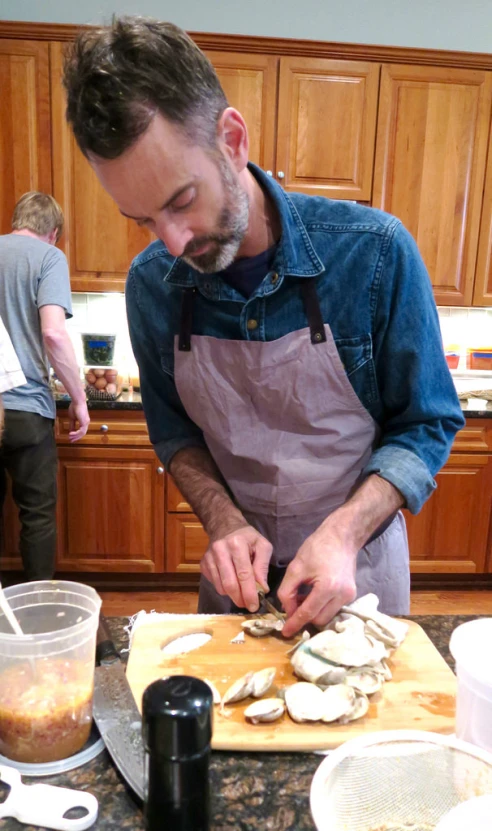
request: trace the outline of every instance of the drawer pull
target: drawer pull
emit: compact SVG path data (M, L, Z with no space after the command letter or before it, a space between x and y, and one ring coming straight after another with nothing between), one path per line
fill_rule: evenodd
M100 427L100 431L103 433L107 433L109 430L109 429L108 425L104 424L103 423Z
M160 466L158 467L157 468L157 473L161 475L164 473L164 467Z

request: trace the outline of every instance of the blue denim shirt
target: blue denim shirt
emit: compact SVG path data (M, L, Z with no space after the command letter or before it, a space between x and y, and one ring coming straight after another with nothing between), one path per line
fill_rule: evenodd
M187 417L174 383L174 336L178 333L183 287L196 286L192 333L228 339L271 341L308 326L300 291L300 278L315 277L323 320L329 324L349 380L360 400L381 428L381 438L363 473L376 473L396 486L403 495L410 512L417 513L436 486L433 477L447 459L455 433L464 425L464 419L444 356L437 313L428 276L414 240L398 219L381 211L351 203L298 194L286 194L275 181L254 165L248 167L274 201L280 216L282 234L271 270L248 300L216 275L203 275L169 254L161 241L154 242L133 260L127 280L126 298L131 340L140 372L143 405L151 439L158 457L166 467L177 450L189 446L206 446L201 430ZM256 319L257 329L247 329L247 320Z

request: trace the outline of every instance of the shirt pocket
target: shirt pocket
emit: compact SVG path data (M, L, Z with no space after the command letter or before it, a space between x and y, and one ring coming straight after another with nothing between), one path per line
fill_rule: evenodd
M347 376L354 390L362 404L367 408L377 402L379 398L375 367L373 359L372 339L370 333L356 338L347 338L335 339L335 344Z
M174 379L174 353L169 351L162 347L159 351L161 369L168 375Z

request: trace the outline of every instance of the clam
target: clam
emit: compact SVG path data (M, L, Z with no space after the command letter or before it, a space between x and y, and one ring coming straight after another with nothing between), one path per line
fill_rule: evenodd
M367 695L371 695L380 690L384 680L381 674L376 671L372 668L366 667L348 670L345 683Z
M339 719L341 724L345 724L363 717L367 712L369 708L369 701L366 695L358 689L354 689L355 695L355 699L350 711Z
M204 678L203 681L208 685L212 692L214 705L219 705L221 702L221 696L218 690L214 684L208 679Z
M255 637L263 637L275 632L281 632L284 624L283 621L272 618L256 618L244 621L241 625L244 630L249 634Z
M255 672L252 679L252 685L251 694L254 698L258 698L268 691L272 685L276 674L276 667L271 667Z
M293 720L297 722L318 721L322 718L324 711L324 694L319 687L314 684L303 682L299 682L288 687L285 692L285 701L289 714Z
M279 698L268 698L253 702L244 712L245 717L254 724L265 722L273 722L280 718L285 713L285 705L283 700Z
M291 663L297 676L313 683L326 685L332 683L340 683L345 678L345 669L330 662L325 660L317 655L312 654L310 647L311 639L308 643L301 643L296 651L291 658Z
M408 624L403 621L398 620L388 615L378 611L378 607L379 601L376 595L370 593L359 598L348 606L343 607L343 611L359 616L369 627L368 632L383 642L392 649L397 648L404 640L408 631Z
M225 704L232 703L243 700L251 695L253 684L253 680L254 672L249 672L237 680L227 689L222 698L221 709L221 713L223 713Z
M352 667L364 666L370 663L372 659L378 661L383 655L380 649L374 650L373 645L365 635L355 633L349 630L339 633L333 630L325 630L310 639L309 646L310 652L337 665Z
M329 686L323 693L324 709L321 720L324 722L332 722L337 720L349 713L353 708L356 696L356 691L351 687L343 683Z

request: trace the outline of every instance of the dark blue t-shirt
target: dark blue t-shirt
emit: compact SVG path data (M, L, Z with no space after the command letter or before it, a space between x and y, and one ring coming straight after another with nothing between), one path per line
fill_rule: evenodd
M242 258L234 262L226 269L217 274L232 287L248 298L249 298L260 284L269 271L273 262L277 246L276 244L265 251L255 256Z

